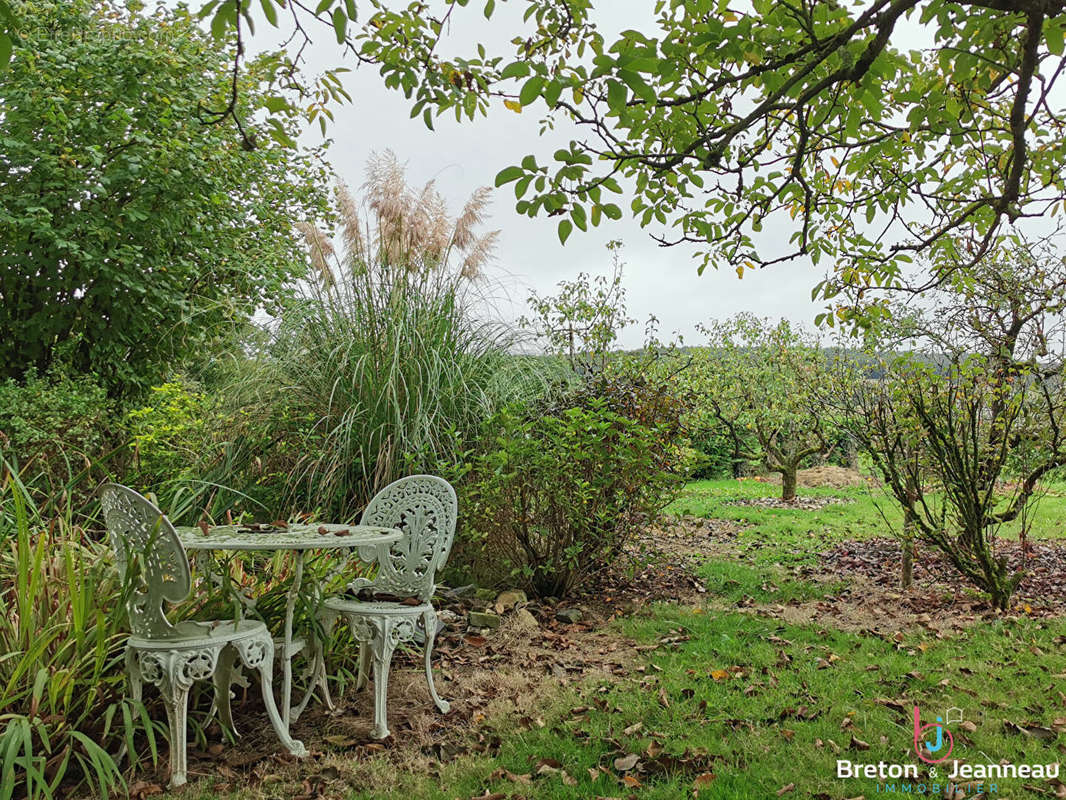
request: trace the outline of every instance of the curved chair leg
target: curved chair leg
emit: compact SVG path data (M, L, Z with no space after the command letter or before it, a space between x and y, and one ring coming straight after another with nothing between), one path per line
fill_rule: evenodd
M423 624L426 636L424 656L426 677L430 695L437 708L443 713L447 713L450 709L450 704L446 701L441 699L436 691L432 669L432 652L435 641L437 628L437 619L435 611L429 610L423 614Z
M136 651L127 647L124 653L124 658L129 686L130 697L135 701L140 702L143 696L143 680L141 674ZM128 748L124 739L116 755L116 762L121 763L128 754Z
M366 687L368 679L368 673L370 669L370 648L368 642L359 642L358 672L355 689L358 691Z
M125 651L125 665L128 677L130 690L130 694L133 700L138 701L142 701L142 692L143 682L136 652L128 647Z
M189 688L169 681L169 685L160 686L170 729L170 788L183 786L187 781L187 755L186 750L187 708Z
M336 706L332 699L328 683L328 679L325 661L324 649L320 640L316 637L314 648L314 663L312 680L322 696L324 704L329 711L336 711Z
M338 618L333 614L320 616L319 620L323 628L321 636L314 635L314 670L313 681L319 690L325 705L329 711L336 711L336 706L332 699L329 687L323 643L324 638L328 636Z
M390 635L389 624L384 624L376 633L372 644L373 650L374 685L374 723L372 733L373 738L381 739L391 736L387 726L387 703L388 681L392 657L395 645Z
M288 727L288 720L283 720L275 702L272 685L273 671L273 641L269 639L242 646L239 652L246 667L256 669L260 672L263 701L273 728L282 744L291 754L298 756L307 756L307 751L302 742L291 738Z
M231 712L231 690L233 665L238 654L234 647L228 646L220 653L216 669L212 678L214 689L214 710L218 711L220 724L236 738L240 736L234 725Z

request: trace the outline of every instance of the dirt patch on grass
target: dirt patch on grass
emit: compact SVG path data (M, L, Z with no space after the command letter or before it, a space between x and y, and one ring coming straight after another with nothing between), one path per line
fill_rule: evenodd
M828 506L844 504L852 502L849 498L844 498L829 496L798 496L789 502L777 497L741 498L731 501L728 505L739 506L758 507L771 509L794 510L820 510Z
M555 619L559 606L533 603L523 605L524 614L505 614L500 629L486 634L467 628L464 603L447 606L456 620L438 638L434 661L437 692L452 704L448 714L438 713L428 694L420 651L396 652L389 684L388 723L393 736L379 742L370 737L373 708L372 691L347 691L334 713L314 703L293 727L293 736L303 741L311 755L301 761L278 753L278 743L261 712L262 705L254 691L249 692L248 701L235 709L238 729L245 733L236 744L222 748L217 724L208 728L210 747L189 747L190 794L226 795L237 792L240 797L347 798L355 786L365 791L394 792L403 776L434 775L451 760L479 754L495 755L502 742L498 730L516 731L545 725L541 717L564 691L587 681L627 675L641 656L636 645L606 625L624 604L629 609L643 604L646 598L626 595L622 587L637 576L627 576L612 587L605 576L602 586L614 594L598 598L591 595L566 602L564 607L580 611L581 620L572 624ZM153 781L163 783L162 773Z
M897 636L920 629L938 638L951 635L977 623L1011 616L1052 617L1066 615L1066 543L1045 542L1024 547L1016 542L1002 542L996 553L1007 558L1012 568L1024 566L1027 573L1016 594L1010 612L996 610L984 595L965 582L938 551L920 545L916 552L913 584L907 591L899 588L900 564L900 543L893 539L877 538L868 540L845 542L820 555L820 565L795 567L790 571L795 578L825 585L826 593L819 599L766 605L744 599L734 607L743 611L796 624L813 624L881 636Z
M1013 598L1013 610L1032 615L1060 615L1066 612L1066 541L1021 542L1004 540L997 543L996 556L1006 559L1010 570L1023 570L1025 575ZM874 538L869 540L844 542L819 556L825 571L837 576L860 576L887 586L898 585L900 572L900 542L890 538ZM935 593L943 599L928 610L951 610L958 597L972 597L977 593L937 549L919 543L915 548L914 565L914 592Z
M656 602L701 603L706 596L705 581L695 570L711 556L736 556L740 551L736 539L746 526L734 521L685 516L664 517L647 524L633 539L611 569L591 577L584 584L578 596L591 607L598 607L610 617L628 614L645 605Z
M854 469L833 465L824 465L798 471L797 476L797 486L807 488L847 488L870 485L870 479ZM769 483L780 485L782 481L780 474L775 473L758 479Z
M863 486L868 484L868 479L860 474L857 470L833 465L825 465L809 469L799 471L797 475L797 484L801 487L814 487L845 488Z
M845 589L827 584L827 593L820 599L801 601L796 600L781 604L743 603L737 606L738 610L801 625L813 624L851 632L879 636L895 636L914 631L923 631L940 638L959 632L980 620L998 616L985 601L961 594L948 595L941 589L916 589L904 592L862 576L851 576Z

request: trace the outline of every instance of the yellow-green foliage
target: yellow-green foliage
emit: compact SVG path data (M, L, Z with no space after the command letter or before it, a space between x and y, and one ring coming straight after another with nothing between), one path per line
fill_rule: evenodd
M171 381L151 388L145 404L128 412L126 418L139 483L147 486L185 476L203 457L211 418L214 413L213 403L195 385L177 381Z

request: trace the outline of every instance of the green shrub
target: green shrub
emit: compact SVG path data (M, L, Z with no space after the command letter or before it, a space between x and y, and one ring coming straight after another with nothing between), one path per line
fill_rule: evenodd
M31 371L21 383L11 379L0 382L0 458L18 466L22 481L34 495L60 494L74 476L94 471L122 440L113 405L101 385L87 378L74 379L61 375L39 376ZM91 490L90 481L78 481Z
M696 463L692 472L692 477L699 480L735 477L735 472L743 465L735 458L733 444L725 431L705 428L690 432L691 445L698 455Z
M637 526L670 502L681 481L683 455L680 420L684 405L661 388L640 380L599 378L576 390L567 391L556 399L503 410L487 422L485 439L471 459L469 475L461 488L464 528L458 556L474 564L474 572L481 580L509 576L539 596L564 596L580 581L618 558Z
M192 384L180 381L172 381L151 388L145 404L126 413L126 427L129 431L133 460L132 464L137 484L154 490L156 484L188 476L204 458L211 417L214 409L205 394Z
M0 138L2 142L0 248L0 377L21 379L33 365L41 372L62 364L78 375L95 375L113 397L134 397L177 364L214 349L230 329L244 325L261 307L273 312L294 280L306 275L306 262L293 235L293 221L323 213L328 202L321 149L282 143L300 136L303 114L276 114L269 127L255 110L285 97L299 102L298 81L277 81L282 55L267 53L242 61L237 76L230 76L231 58L201 25L193 10L182 5L106 0L18 0L12 3L21 41L0 81ZM229 89L231 78L239 79L244 140L227 124L202 124Z

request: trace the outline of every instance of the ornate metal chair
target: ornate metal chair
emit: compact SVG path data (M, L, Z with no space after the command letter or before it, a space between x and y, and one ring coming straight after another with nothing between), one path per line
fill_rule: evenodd
M360 648L358 689L365 685L368 662L372 656L374 675L374 738L389 737L386 707L388 677L393 653L398 644L424 637L424 665L430 697L441 712L449 711L449 704L438 696L434 683L431 662L433 646L437 631L437 616L431 601L435 588L435 573L447 560L454 537L457 514L456 494L449 483L436 476L414 475L395 481L376 495L364 511L361 524L400 529L404 537L392 545L360 547L359 558L376 564L378 568L375 578L358 578L348 585L350 591L368 598L333 597L324 602L319 618L327 634L339 617L346 619ZM319 680L324 687L324 669L320 669ZM382 595L402 598L390 600L377 599Z
M238 655L246 668L259 670L264 701L271 724L285 748L295 755L307 754L301 742L292 739L277 710L272 691L272 680L274 643L264 623L251 620L203 622L186 621L173 625L164 614L164 600L176 604L187 597L191 588L190 563L171 523L151 502L133 490L117 484L107 484L99 491L106 525L122 579L129 582L126 604L132 633L127 641L125 659L133 698L140 700L144 680L159 687L169 721L171 756L171 788L186 784L186 729L188 694L195 681L213 679L216 706L222 722L232 729L230 698L231 671Z

